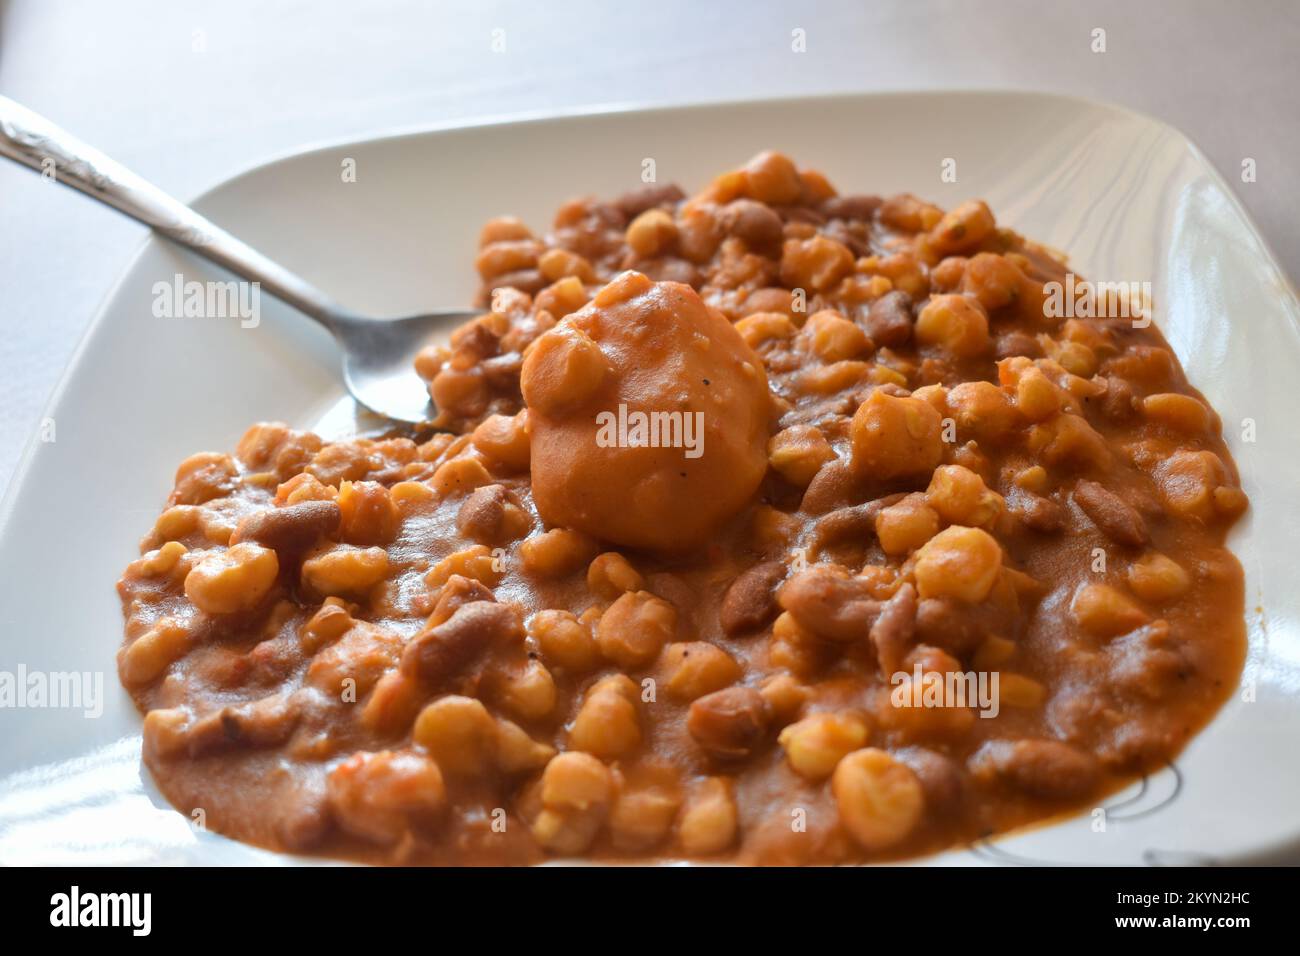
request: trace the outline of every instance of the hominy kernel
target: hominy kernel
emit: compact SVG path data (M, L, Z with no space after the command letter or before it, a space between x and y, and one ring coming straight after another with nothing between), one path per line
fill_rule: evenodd
M250 542L244 542L221 551L210 553L191 569L185 579L184 589L187 596L199 609L211 614L229 614L255 607L267 595L275 583L280 568L275 552Z
M485 772L496 761L497 725L481 702L469 697L450 695L429 703L416 718L413 734L415 742L426 749L444 772L452 775L475 776Z

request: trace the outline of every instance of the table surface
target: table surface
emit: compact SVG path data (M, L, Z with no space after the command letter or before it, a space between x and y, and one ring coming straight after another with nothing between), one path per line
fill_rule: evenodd
M1202 148L1244 202L1291 277L1300 276L1300 217L1293 177L1300 141L1295 100L1300 1L1268 0L1234 4L1196 0L1095 0L1088 4L1044 4L1039 0L903 0L802 2L659 0L647 7L593 0L512 3L315 0L188 2L173 0L0 0L0 92L35 109L181 199L188 199L252 164L311 142L371 137L392 130L502 114L634 102L668 104L840 92L948 88L1010 88L1061 92L1117 102L1174 124ZM0 490L6 486L80 337L146 235L142 227L6 162L0 178ZM123 423L123 440L149 432L155 423ZM1242 163L1254 159L1256 181L1242 182ZM794 30L804 30L806 51L791 50ZM1098 29L1105 31L1105 52L1092 51Z

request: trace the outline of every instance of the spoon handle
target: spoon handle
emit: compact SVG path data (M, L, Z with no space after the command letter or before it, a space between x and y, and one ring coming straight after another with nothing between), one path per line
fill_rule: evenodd
M262 289L333 330L346 311L318 289L97 150L85 144L46 119L7 98L0 96L0 154L35 170L48 179L70 186L128 215L171 240L247 280L259 283Z

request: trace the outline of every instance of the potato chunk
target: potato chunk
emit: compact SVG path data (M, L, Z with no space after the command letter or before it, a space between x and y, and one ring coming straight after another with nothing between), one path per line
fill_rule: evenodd
M702 544L750 499L766 471L771 406L763 364L723 315L707 308L690 287L672 282L654 283L638 273L624 273L599 292L592 302L537 339L523 364L521 388L529 409L533 491L538 512L547 525L575 529L620 545L662 552L684 551Z

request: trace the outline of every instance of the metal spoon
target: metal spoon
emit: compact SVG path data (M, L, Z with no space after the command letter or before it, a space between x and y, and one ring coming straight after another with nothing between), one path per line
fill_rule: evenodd
M452 328L480 313L466 310L447 310L388 320L359 315L342 307L316 288L112 160L11 99L0 97L0 153L131 216L160 234L260 287L327 328L342 349L344 381L355 400L378 415L399 422L417 424L431 419L435 413L427 392L413 371L413 358L420 348L444 337Z

